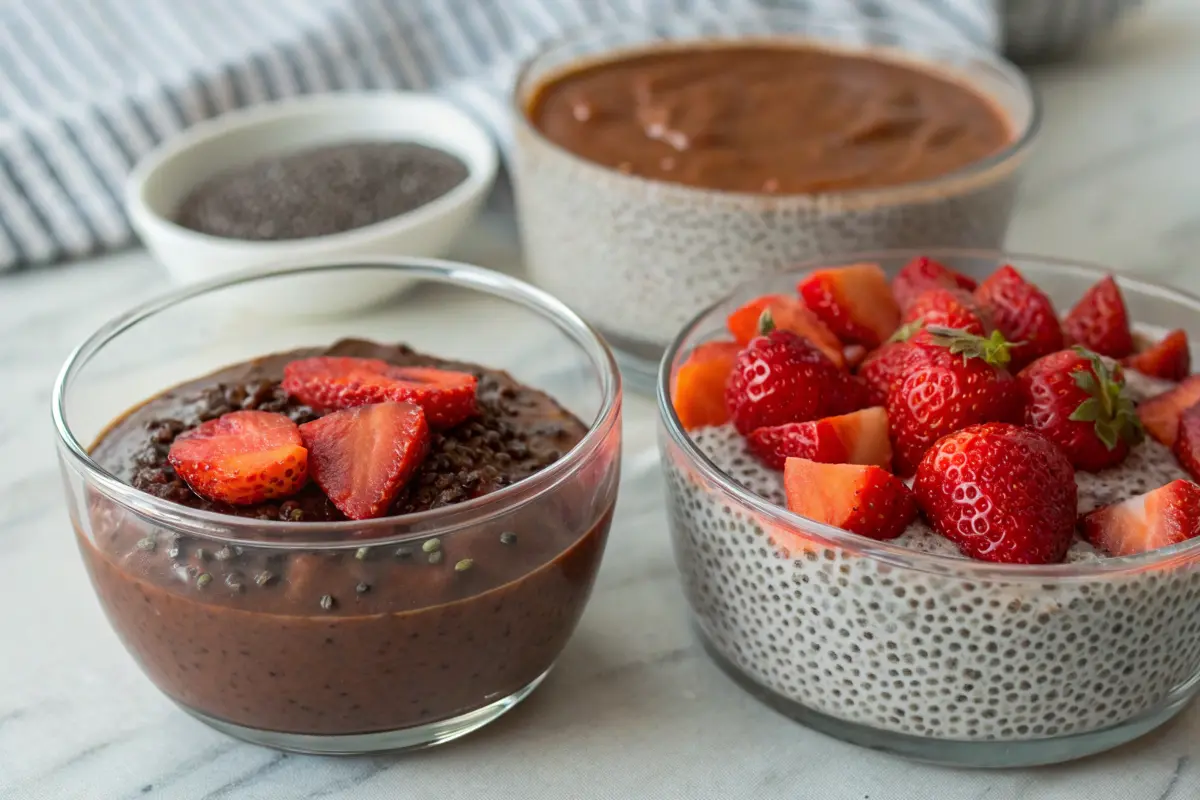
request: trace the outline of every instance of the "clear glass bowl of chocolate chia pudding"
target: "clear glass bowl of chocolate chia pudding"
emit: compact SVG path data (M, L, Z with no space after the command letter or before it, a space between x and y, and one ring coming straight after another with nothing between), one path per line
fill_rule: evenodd
M599 26L550 44L524 64L515 89L514 183L525 255L532 280L579 310L612 344L630 384L650 392L662 353L676 331L701 309L743 282L822 254L937 245L999 248L1003 243L1021 167L1039 128L1040 113L1032 88L1016 67L976 44L929 41L929 27L876 23L865 26L828 16L774 10L737 18L696 16L650 24Z
M685 430L673 405L677 369L698 345L728 338L726 316L752 297L793 290L798 278L813 268L865 262L878 263L891 277L918 252L892 251L811 262L779 276L751 281L709 307L684 326L667 350L659 377L660 447L672 540L695 630L712 658L736 683L770 706L812 728L853 743L922 760L960 766L1004 767L1061 762L1112 748L1165 724L1194 697L1200 684L1200 539L1130 557L1108 557L1077 536L1062 564L997 564L967 559L919 518L893 541L878 541L796 515L785 509L781 474L758 463L730 424ZM1064 312L1109 270L1048 258L985 251L930 249L921 254L979 280L1004 263L1013 264ZM1097 473L1075 472L1081 514L1186 477L1167 448L1147 437L1120 466ZM1200 337L1200 298L1130 278L1118 279L1135 330L1151 336L1176 327ZM1126 370L1127 386L1139 399L1155 393L1154 381Z
M80 550L101 606L121 641L154 684L184 710L225 733L279 749L332 754L410 749L445 742L476 730L514 706L542 682L577 625L600 563L617 494L620 452L621 387L615 360L599 336L565 305L527 284L488 270L436 260L400 260L303 266L209 282L148 302L104 325L69 357L54 388L53 412L69 510ZM476 408L468 419L441 428L428 409L395 402L365 408L399 408L428 415L428 449L414 472L374 518L347 518L317 471L308 437L309 482L291 496L241 506L206 501L176 474L173 442L202 423L250 410L304 426L321 415L280 383L285 365L308 357L332 357L322 364L376 358L394 367L450 369L474 378ZM346 315L255 314L247 310L246 297L286 296L305 285L327 285L330 279L414 286L380 308ZM379 450L376 437L344 437L367 459Z

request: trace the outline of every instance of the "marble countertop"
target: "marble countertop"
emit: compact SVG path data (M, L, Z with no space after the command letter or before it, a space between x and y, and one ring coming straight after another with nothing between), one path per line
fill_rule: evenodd
M855 748L795 725L743 694L701 654L690 633L666 534L655 451L653 404L645 397L627 397L625 482L610 545L592 602L555 672L525 705L489 728L451 746L413 756L328 759L285 755L229 740L179 712L143 678L110 630L94 599L75 550L61 496L48 412L51 381L69 349L107 317L166 288L165 276L145 254L134 252L0 281L0 529L0 797L9 800L108 798L323 798L628 797L815 798L838 800L976 799L1179 800L1200 795L1200 705L1142 741L1066 766L1002 772L961 771L926 766ZM1200 70L1200 7L1191 0L1161 0L1112 40L1077 62L1036 73L1046 104L1046 125L1022 194L1010 241L1013 249L1081 257L1200 291L1200 271L1189 268L1200 246L1200 105L1192 100ZM520 271L511 217L494 210L484 217L453 257L509 271Z

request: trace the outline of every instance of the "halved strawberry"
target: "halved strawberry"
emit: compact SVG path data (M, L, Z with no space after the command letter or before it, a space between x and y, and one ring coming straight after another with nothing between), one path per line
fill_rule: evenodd
M756 429L747 436L747 445L770 468L782 469L788 457L800 457L823 463L842 463L878 466L890 470L892 455L886 411L881 407L872 407L847 414L813 421L794 423Z
M882 269L876 264L857 264L836 268L817 270L801 281L797 288L806 305L841 339L873 348L878 346L889 337L899 324L900 312Z
M1113 556L1130 556L1180 543L1200 535L1200 486L1180 478L1152 491L1088 513L1079 521L1083 535L1089 542Z
M477 414L476 377L468 373L425 367L391 365L381 360L350 357L314 357L291 362L285 366L282 385L287 394L319 410L334 410L387 402L408 402L422 407L429 424L438 427L451 427Z
M784 470L784 481L788 509L796 514L877 540L893 539L900 535L916 517L917 507L912 493L903 482L885 470L873 465L827 464L801 458L787 458Z
M292 495L304 486L308 473L308 456L296 424L284 414L253 410L239 410L203 423L177 437L169 448L168 461L177 474L197 494L209 500L234 505L251 505Z
M1200 404L1189 407L1182 413L1179 420L1178 433L1174 447L1174 451L1181 465L1195 480L1200 480Z
M1170 332L1161 340L1144 350L1122 359L1122 364L1129 368L1145 375L1179 382L1189 374L1191 367L1189 340L1185 331L1178 329Z
M335 506L348 518L359 520L384 516L399 491L422 463L430 444L430 433L423 410L414 404L387 402L356 407L332 413L299 427L300 435L309 452L311 476Z
M977 285L975 280L952 270L933 260L923 256L914 259L901 269L891 283L895 299L901 309L906 309L921 293L930 288L940 287L961 289L973 293Z
M1113 358L1122 358L1132 353L1134 347L1126 307L1120 290L1112 276L1107 276L1088 290L1068 314L1062 324L1064 335L1071 344L1081 345L1094 352Z
M1056 312L1049 298L1010 265L1005 265L996 271L978 287L974 295L981 305L991 313L994 325L1012 345L1010 370L1015 373L1039 357L1063 349L1063 335Z
M730 420L725 398L725 387L735 360L743 346L734 342L707 342L695 348L676 371L672 396L672 403L682 426L687 430L708 426L722 425Z
M1174 446L1177 437L1180 415L1187 409L1200 401L1200 375L1187 377L1178 386L1144 401L1138 406L1137 411L1145 429L1154 439L1169 447Z
M916 297L905 310L901 320L903 324L919 323L925 326L940 326L957 329L984 336L989 334L992 326L990 316L968 291L956 288L935 287L926 290Z
M756 336L764 334L763 325L763 313L767 312L774 329L790 331L806 338L840 368L845 365L842 344L829 328L810 310L799 299L780 294L754 298L728 316L727 325L737 342L744 345Z

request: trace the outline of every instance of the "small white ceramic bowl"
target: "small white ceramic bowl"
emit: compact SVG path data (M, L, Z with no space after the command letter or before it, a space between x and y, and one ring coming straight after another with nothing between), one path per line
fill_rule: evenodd
M145 245L178 283L196 283L231 273L334 258L415 256L438 257L475 217L495 179L498 163L496 148L489 134L471 117L443 99L421 93L373 92L366 93L315 95L235 111L201 123L163 143L136 165L126 183L125 202L133 226ZM372 224L336 234L291 240L252 241L214 236L181 227L173 218L180 203L196 185L215 174L268 157L336 143L366 141L411 141L440 149L459 157L468 168L468 178L448 193L409 212ZM380 301L379 289L368 282L340 283L333 273L294 290L288 297L261 298L273 308L303 313L344 311Z

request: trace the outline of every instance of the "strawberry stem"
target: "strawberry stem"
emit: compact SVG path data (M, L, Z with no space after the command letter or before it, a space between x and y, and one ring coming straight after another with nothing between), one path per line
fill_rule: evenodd
M977 335L965 330L935 325L927 326L926 330L935 344L948 348L952 354L963 354L964 364L970 358L980 358L994 367L1003 368L1011 361L1010 351L1014 344L1005 339L1002 333L997 330L987 337Z
M776 326L770 308L765 308L761 314L758 321L758 334L765 336L775 330Z
M921 329L925 325L923 319L918 319L900 326L888 339L888 343L906 342Z

